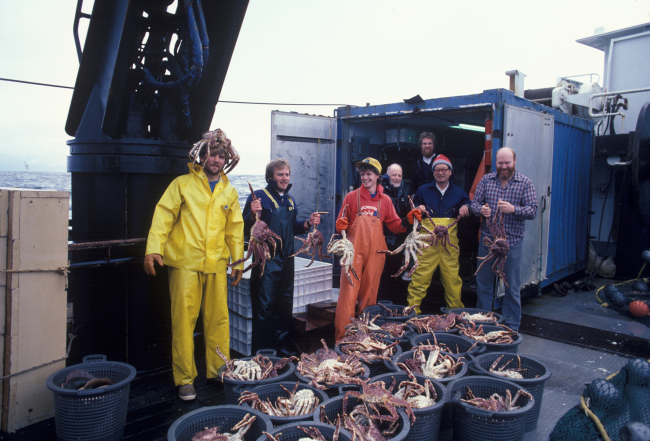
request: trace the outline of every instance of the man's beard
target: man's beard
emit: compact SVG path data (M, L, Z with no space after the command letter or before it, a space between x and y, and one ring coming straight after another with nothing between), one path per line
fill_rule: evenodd
M499 170L499 177L508 178L512 177L514 175L515 169L514 167L503 170Z

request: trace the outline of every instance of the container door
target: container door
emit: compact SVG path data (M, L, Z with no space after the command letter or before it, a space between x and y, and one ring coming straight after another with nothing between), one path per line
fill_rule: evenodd
M536 218L531 221L526 221L526 229L523 241L523 260L521 268L522 288L527 285L540 283L546 276L552 180L554 118L547 114L529 109L506 105L504 119L504 134L503 145L514 149L517 154L516 170L523 174L532 180L535 186L538 202L538 210Z
M324 236L324 253L328 242L334 232L334 225L337 214L335 210L336 162L336 138L337 118L308 115L290 112L272 111L271 159L286 158L291 166L291 183L293 184L290 193L296 201L299 219L306 219L313 211L329 212L321 217L322 222L318 229ZM295 251L299 249L303 242L295 241ZM325 262L332 263L330 258Z

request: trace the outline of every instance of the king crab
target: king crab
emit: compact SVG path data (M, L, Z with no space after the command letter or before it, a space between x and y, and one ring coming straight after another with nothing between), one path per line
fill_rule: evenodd
M190 159L194 162L200 163L201 154L204 147L213 148L220 146L226 150L226 163L223 170L225 175L226 174L233 170L240 160L238 153L231 143L230 139L227 138L225 133L220 129L216 129L216 130L203 133L201 141L194 144L188 155Z
M317 230L317 226L315 224L313 231L308 234L306 240L296 236L295 238L303 242L303 245L297 252L289 257L293 257L299 254L303 253L311 256L311 262L304 267L309 267L313 263L317 252L320 259L326 258L330 259L334 256L326 254L323 254L322 251L324 240L322 233ZM328 212L317 212L316 214L322 215L323 214L328 214Z
M515 404L521 395L528 397L531 401L534 398L527 392L523 390L519 389L513 399L510 389L506 390L506 396L504 397L496 393L492 394L489 398L485 399L486 398L475 397L469 386L466 395L467 399L461 399L463 402L483 409L495 411L509 411L519 409Z
M350 318L351 322L345 327L346 335L350 335L354 334L359 333L369 334L375 331L378 331L382 329L380 326L375 324L376 320L382 316L379 314L372 316L368 313L363 313L357 318Z
M425 241L434 233L421 224L414 216L413 223L413 230L407 237L402 245L393 251L385 250L379 250L376 252L385 254L394 255L404 250L404 265L392 277L396 278L406 270L410 263L411 256L413 258L414 264L410 271L407 273L407 277L410 277L419 265L418 255L422 255L424 253L420 250L430 247ZM420 234L418 231L418 227L420 227L427 231L430 234ZM416 209L410 195L409 200L412 210Z
M282 241L281 237L272 231L266 223L259 218L259 213L255 212L255 217L256 220L251 229L249 245L248 251L245 257L227 265L231 268L247 260L253 253L253 260L251 264L242 271L245 272L261 263L261 268L260 277L263 275L266 261L272 259L276 252L276 243L274 239L279 240L281 249ZM249 184L253 201L258 200L250 183ZM273 249L273 256L271 256L268 244L272 245Z
M385 343L373 334L358 333L351 335L346 335L337 343L340 349L344 354L357 356L359 359L370 362L389 359L394 353L394 347L398 345L400 341L396 341L390 344Z
M353 266L355 251L352 242L347 239L346 230L341 230L341 239L334 240L334 237L338 234L333 234L327 247L327 253L336 255L340 257L340 266L344 271L350 285L355 286L350 275L350 271L357 280L360 280ZM342 211L342 217L345 217L345 213L348 206L347 204Z
M362 384L362 392L352 391L346 392L343 401L343 409L347 409L347 406L349 397L353 397L363 402L366 411L365 415L371 419L378 421L398 422L399 416L396 408L400 407L404 408L412 423L415 423L415 416L410 405L406 400L393 396L389 390L387 390L383 381L377 381L372 383L367 382ZM381 409L388 411L389 415L382 414Z
M411 406L413 408L419 409L428 407L434 405L437 398L437 394L432 382L429 379L425 380L424 385L419 384L416 378L411 372L407 372L410 381L404 381L399 384L398 389L393 395L397 398L406 400ZM395 378L393 376L393 382L387 391L392 392L396 384Z
M252 409L260 411L271 416L287 417L305 415L314 411L319 404L319 400L311 389L306 388L296 391L300 383L297 382L292 391L288 391L281 383L280 386L289 396L278 396L275 405L268 398L265 402L259 398L258 394L250 391L246 391L239 397L239 405L245 402L249 402Z
M360 384L361 380L357 377L363 374L364 370L358 358L353 356L340 355L335 351L328 348L324 340L321 340L324 347L312 354L302 353L299 361L297 365L297 369L300 374L311 380L311 385L322 390L326 390L328 386L340 384Z
M457 320L459 316L455 313L451 313L447 315L434 315L422 317L414 317L406 323L412 325L416 332L421 333L430 333L436 331L443 331L447 332L456 325Z
M393 318L398 317L406 317L413 313L419 305L418 304L400 309L398 308L389 308L382 303L377 304L385 310L389 314L385 317Z
M489 249L487 256L477 258L483 261L477 269L476 274L479 272L483 265L493 258L496 258L492 268L494 274L503 279L505 285L509 287L504 271L509 249L509 245L507 241L507 237L504 225L503 214L498 207L491 222L487 217L486 224L488 229L493 239L483 235L483 242Z
M228 360L223 353L220 352L217 345L216 352L222 358L225 363L225 367L222 373L222 379L227 378L244 381L253 381L276 377L278 376L278 370L282 369L292 360L297 360L297 357L283 358L274 363L268 358L260 354L248 360Z
M395 364L406 372L410 374L414 373L421 374L433 379L439 379L454 376L464 364L462 356L457 360L450 355L442 354L439 349L431 350L422 349L417 346L414 350L412 359L407 359L402 363ZM430 352L429 353L428 359L425 354L426 351Z
M521 359L519 355L517 355L518 367L514 368L506 369L509 364L515 359L512 358L502 366L498 368L498 365L502 359L506 355L502 355L495 360L495 362L489 367L489 372L496 375L508 378L519 379L524 379L523 375L520 372L526 371L526 369L521 368Z
M486 334L483 329L483 325L479 325L478 329L473 321L472 326L468 327L461 325L458 326L462 334L479 342L493 344L510 344L514 342L514 338L518 333L507 327L502 325L499 326L504 330L496 331L491 331Z
M205 428L205 430L198 432L191 438L191 441L244 441L244 436L248 431L256 419L256 417L249 414L246 414L243 419L234 426L230 431L238 431L233 434L229 433L219 434L219 427Z
M433 225L434 226L434 230L429 239L431 243L435 246L437 246L439 241L446 252L450 255L452 255L447 248L447 245L449 245L459 251L459 248L450 241L449 230L450 229L457 224L457 223L462 217L462 215L458 216L454 222L447 226L443 225L436 225L434 221L429 217L427 212L427 216Z

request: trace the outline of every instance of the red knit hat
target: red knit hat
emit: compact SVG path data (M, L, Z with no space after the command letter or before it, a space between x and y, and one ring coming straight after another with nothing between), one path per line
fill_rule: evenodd
M452 165L449 159L445 156L441 154L434 159L433 166L434 169L436 165L443 164L448 166L450 170L454 170L453 169Z

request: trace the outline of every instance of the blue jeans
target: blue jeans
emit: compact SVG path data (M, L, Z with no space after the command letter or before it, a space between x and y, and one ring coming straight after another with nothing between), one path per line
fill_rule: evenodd
M521 273L520 275L523 246L523 240L519 240L517 243L511 246L507 258L504 270L505 275L509 285L505 287L505 295L503 300L502 313L504 317L506 326L517 331L520 325L521 317L521 304L520 297ZM494 263L494 259L490 259L476 275L478 287L477 295L478 299L477 304L477 308L485 310L491 310L493 299L493 289L496 276L492 271L492 267ZM478 254L481 257L486 256L489 251L488 247L483 243L483 235L481 235ZM479 265L483 261L479 260Z

